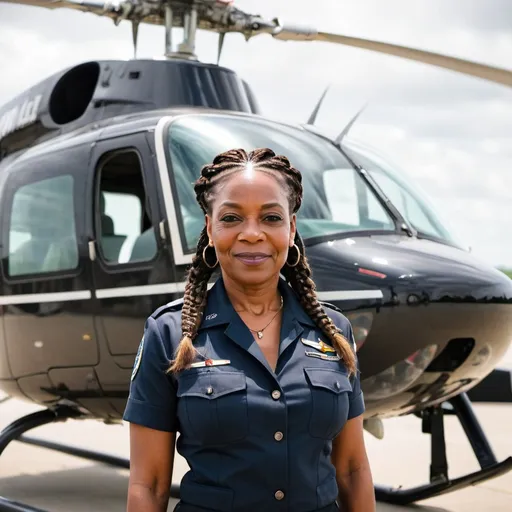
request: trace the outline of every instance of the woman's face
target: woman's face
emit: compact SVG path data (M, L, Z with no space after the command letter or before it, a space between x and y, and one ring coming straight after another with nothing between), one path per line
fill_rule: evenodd
M250 166L245 170L234 174L217 185L216 193L211 206L211 214L206 216L208 236L213 243L223 274L241 285L256 285L278 276L287 259L289 247L293 246L296 228L296 217L289 214L288 191L274 176L265 172L252 170Z

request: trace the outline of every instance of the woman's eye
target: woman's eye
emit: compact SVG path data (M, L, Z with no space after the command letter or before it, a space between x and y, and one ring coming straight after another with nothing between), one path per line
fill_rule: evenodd
M233 215L226 215L221 218L222 223L223 222L235 222L239 219Z
M278 222L282 220L282 218L278 215L269 215L264 219L271 222Z

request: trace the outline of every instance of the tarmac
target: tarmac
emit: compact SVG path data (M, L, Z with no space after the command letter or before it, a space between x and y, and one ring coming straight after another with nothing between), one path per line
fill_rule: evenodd
M129 472L15 441L6 448L0 459L0 496L52 512L122 512L126 510L126 498ZM385 437L381 441L365 433L366 443L375 482L383 485L408 487L428 483L430 458L430 436L421 433L421 420L408 416L384 421ZM512 472L509 473L481 484L421 502L414 506L401 507L378 503L377 512L512 512ZM98 422L73 420L63 423L45 426L32 431L28 435L128 458L129 454L129 429L127 424L108 426ZM475 404L475 411L499 461L512 455L512 405L500 404ZM445 421L447 452L450 478L480 469L475 457L456 418L448 416ZM15 419L40 408L31 404L10 400L0 405L0 430ZM186 462L177 454L173 481L177 483L188 469ZM512 348L505 357L501 366L512 368ZM167 510L172 511L176 502L172 499Z

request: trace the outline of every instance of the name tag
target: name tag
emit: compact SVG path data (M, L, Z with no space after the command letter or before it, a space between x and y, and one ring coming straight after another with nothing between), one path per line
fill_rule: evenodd
M321 340L317 342L311 340L303 339L302 337L301 341L304 345L317 349L324 353L336 353L335 349L327 344Z
M319 358L320 359L328 361L339 361L340 357L336 354L337 355L329 355L317 352L307 351L305 351L305 355L309 357Z
M220 360L207 359L207 360L194 363L190 364L191 368L205 367L214 366L226 365L230 364L231 360L219 359Z

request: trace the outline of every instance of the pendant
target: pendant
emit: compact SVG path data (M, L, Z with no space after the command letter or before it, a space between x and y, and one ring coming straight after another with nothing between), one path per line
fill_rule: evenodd
M261 331L257 331L257 335L260 340L263 336L263 332Z

